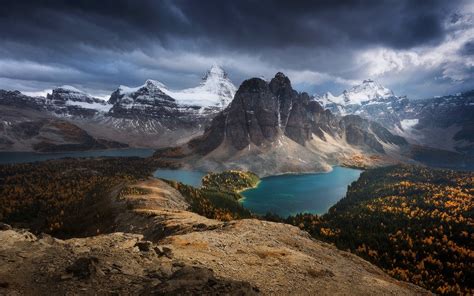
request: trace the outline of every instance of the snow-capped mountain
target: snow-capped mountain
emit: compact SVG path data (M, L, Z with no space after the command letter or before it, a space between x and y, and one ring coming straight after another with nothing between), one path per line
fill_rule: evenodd
M220 66L213 66L207 72L203 78L201 84L197 87L180 90L171 90L163 85L163 90L166 94L175 99L179 104L204 107L216 107L222 110L232 101L236 91L236 87L230 80L226 72Z
M339 96L335 96L329 92L321 96L315 96L316 100L320 102L325 108L335 108L335 111L341 113L345 112L348 106L360 106L370 104L390 101L397 98L391 90L370 79L369 80L365 80L359 85L353 86L350 90L345 90Z
M154 80L147 80L142 86L134 87L120 86L111 96L109 102L115 106L119 103L123 108L130 109L145 109L153 105L160 107L162 105L172 108L174 107L182 109L200 110L200 113L206 113L223 110L233 98L236 91L236 87L229 79L225 71L218 66L213 66L204 76L200 85L196 87L180 90L175 90L171 89L161 82Z
M106 113L111 109L112 105L105 101L94 97L72 86L66 85L53 89L51 94L47 94L46 101L46 108L58 114L73 116L75 115L84 116L96 115L96 113Z
M237 90L223 69L218 66L214 66L207 71L199 85L195 87L181 90L174 90L159 81L149 79L144 84L137 87L119 86L111 95L108 101L97 98L73 86L67 85L55 88L46 97L35 97L27 96L17 91L6 91L0 90L0 105L27 113L34 110L36 116L43 118L56 118L65 119L89 132L92 136L127 143L132 146L148 146L157 147L171 145L202 133L205 127L216 114L225 108L232 99ZM15 121L22 122L23 117Z
M206 73L197 87L180 90L174 90L168 87L163 83L149 78L143 85L136 87L131 87L120 85L111 95L108 101L97 98L73 86L65 85L55 88L45 97L32 97L17 93L5 91L0 99L2 104L28 106L34 109L51 112L57 116L86 118L110 116L117 117L135 117L152 118L160 120L164 117L171 116L209 116L225 108L233 98L237 89L220 66L213 66Z
M335 96L328 92L321 96L315 96L314 99L320 103L326 109L328 109L335 114L342 115L358 115L364 118L379 122L386 127L390 129L394 126L400 126L400 119L398 113L399 110L404 108L408 101L405 97L398 97L389 89L372 80L365 80L359 85L353 86L351 89L343 91L339 96Z
M389 89L372 80L368 79L369 80L364 80L361 84L353 86L350 90L344 90L340 95L336 96L329 92L322 95L316 95L315 98L318 101L324 106L337 105L343 107L354 105L363 105L374 102L383 102L395 97L394 93Z
M321 103L323 107L339 115L358 115L362 117L379 123L395 134L402 136L413 144L458 153L470 155L474 155L474 136L472 138L474 122L474 91L458 94L426 99L410 100L405 97L397 96L389 89L371 80L364 80L362 84L355 86L338 96L327 93L321 96L314 96L315 100Z

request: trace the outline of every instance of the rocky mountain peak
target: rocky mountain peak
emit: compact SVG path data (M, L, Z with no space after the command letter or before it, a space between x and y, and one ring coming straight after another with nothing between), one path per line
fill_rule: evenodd
M159 89L166 88L166 86L162 83L161 82L156 80L149 79L145 82L144 86L148 88Z
M218 65L213 65L206 73L203 77L203 79L204 81L209 79L216 78L223 79L227 79L228 77L228 75L222 67Z
M330 112L323 109L318 102L313 100L305 93L299 93L291 87L291 81L282 73L277 73L273 79L269 82L256 78L245 80L239 88L230 106L214 118L211 124L202 137L195 139L188 144L190 148L202 155L206 155L220 147L231 147L236 150L243 151L252 151L253 147L261 147L255 149L268 149L268 147L279 147L285 141L290 141L299 147L307 147L307 143L313 140L315 136L324 141L327 135L351 145L379 153L384 153L383 145L379 142L394 143L401 145L405 144L402 139L395 138L384 128L371 125L368 121L357 116L343 121Z
M287 92L291 90L292 90L291 82L287 76L281 72L278 72L270 82L270 87L272 91L277 93L283 91Z
M345 98L347 103L352 104L359 104L363 102L368 101L375 99L383 99L393 97L394 93L389 89L374 81L370 79L368 79L361 82L363 83L352 87L349 91L344 91Z
M106 103L105 101L94 97L81 90L69 85L63 85L52 90L51 94L47 94L47 101L51 104L59 104L84 103L92 104L96 103L101 105L105 105ZM90 109L95 109L89 105Z

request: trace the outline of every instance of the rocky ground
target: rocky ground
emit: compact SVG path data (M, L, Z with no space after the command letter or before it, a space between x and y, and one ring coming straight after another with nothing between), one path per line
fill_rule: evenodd
M114 232L91 237L62 240L45 235L34 235L26 230L12 229L7 225L1 225L0 237L0 295L77 295L126 295L130 294L147 295L203 295L316 295L412 295L429 294L424 289L393 279L363 259L311 238L309 234L293 226L251 219L228 222L212 220L187 211L188 206L185 200L176 190L156 179L151 179L138 184L137 188L147 189L138 194L128 194L112 199L113 206L127 204L126 210L116 216Z

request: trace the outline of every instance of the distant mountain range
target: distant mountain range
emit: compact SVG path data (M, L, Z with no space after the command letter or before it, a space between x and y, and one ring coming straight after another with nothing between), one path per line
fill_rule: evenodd
M35 141L18 137L11 129L22 128L17 125L25 121L54 120L67 121L85 130L94 137L118 141L131 146L144 147L162 147L179 143L201 133L214 115L225 108L234 96L236 89L224 70L217 66L213 66L204 76L201 83L197 87L181 90L171 90L162 83L154 80L147 80L143 85L136 87L119 86L111 95L109 100L105 101L94 97L72 86L62 86L55 89L45 97L33 97L27 96L17 91L10 91L0 90L0 105L2 105L0 129L0 150L34 150Z
M395 95L393 91L372 80L366 80L337 96L327 93L318 97L294 91L288 78L280 72L269 82L256 78L244 81L238 91L222 68L214 66L207 71L198 87L181 90L173 90L157 80L147 80L143 85L136 87L119 86L106 102L71 86L58 87L45 97L31 97L16 91L0 90L0 150L17 151L53 151L81 149L98 149L127 146L160 148L177 145L184 162L201 169L223 169L237 167L267 174L286 172L327 170L334 164L369 166L402 161L418 161L437 166L470 167L474 154L474 91L431 99L413 100Z
M362 84L354 87L338 96L328 93L314 98L325 108L331 110L334 114L343 115L354 114L379 123L394 133L404 137L413 144L459 153L465 153L474 157L474 91L427 99L411 100L404 96L400 97L395 95L392 91L371 80L365 80Z

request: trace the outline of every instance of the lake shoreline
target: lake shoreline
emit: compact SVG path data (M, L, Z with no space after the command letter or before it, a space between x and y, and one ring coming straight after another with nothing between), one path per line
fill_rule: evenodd
M347 187L359 178L363 170L338 166L334 166L330 172L326 173L317 172L307 173L298 173L286 174L263 177L256 187L239 192L244 197L238 200L243 206L258 215L264 215L270 212L282 217L286 217L298 213L311 213L321 215L327 212L327 210L345 196L347 192Z

